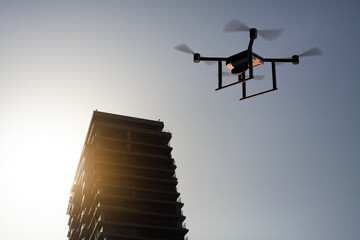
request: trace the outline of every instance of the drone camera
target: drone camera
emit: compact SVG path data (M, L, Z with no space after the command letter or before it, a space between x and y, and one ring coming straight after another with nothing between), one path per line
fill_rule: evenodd
M194 61L195 63L199 63L200 61L200 54L198 53L194 53Z
M232 74L236 74L237 75L242 73L248 69L248 64L245 64L241 65L234 67L231 71Z

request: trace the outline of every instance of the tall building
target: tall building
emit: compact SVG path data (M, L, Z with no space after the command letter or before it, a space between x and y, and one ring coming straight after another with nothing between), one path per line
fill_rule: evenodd
M177 179L175 175L176 166L171 156L172 149L169 145L171 133L163 131L163 122L136 118L94 111L84 145L72 187L67 212L69 216L69 227L68 236L69 240L115 240L122 239L157 240L161 239L172 240L183 240L188 231L184 225L184 217L182 213L183 204L179 200L179 194L177 190Z

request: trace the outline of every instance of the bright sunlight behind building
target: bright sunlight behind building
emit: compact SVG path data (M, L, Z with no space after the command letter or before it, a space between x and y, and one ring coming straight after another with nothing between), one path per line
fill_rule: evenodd
M59 225L59 232L67 224L62 221L60 221L66 210L65 202L67 202L69 189L71 185L77 160L73 157L79 154L79 147L72 146L72 140L75 136L65 135L70 132L66 130L67 126L55 121L44 121L46 114L37 117L27 118L28 121L17 125L16 129L8 129L11 133L12 138L2 143L2 151L1 155L2 163L2 168L7 170L1 172L2 208L4 208L1 214L6 214L7 220L4 227L10 226L11 231L20 238L26 237L26 231L20 231L12 226L22 226L21 229L38 229L44 219L47 219L46 223L52 225L54 224Z

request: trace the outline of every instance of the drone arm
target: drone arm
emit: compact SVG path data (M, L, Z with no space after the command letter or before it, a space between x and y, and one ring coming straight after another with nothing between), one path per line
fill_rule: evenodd
M203 57L198 53L194 53L194 57L193 60L195 63L199 63L201 61L226 61L227 58L217 57Z
M266 62L290 62L294 64L298 64L299 62L299 57L298 55L294 55L294 56L291 57L293 58L264 58L263 61Z
M222 61L226 61L227 59L228 58L218 57L200 57L199 55L199 62L202 61L217 61L215 62Z

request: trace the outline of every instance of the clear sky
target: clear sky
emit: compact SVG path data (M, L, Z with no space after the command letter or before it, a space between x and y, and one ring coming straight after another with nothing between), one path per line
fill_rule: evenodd
M171 144L177 165L178 189L181 193L190 240L233 240L360 240L360 80L360 69L357 58L360 54L360 4L356 1L264 1L161 1L157 0L131 1L112 0L86 1L0 1L0 227L0 239L65 240L68 228L66 210L70 189L93 110L164 121L165 127L173 133ZM302 58L299 65L283 64L277 68L278 91L240 102L241 86L236 86L217 92L217 66L192 63L192 56L174 50L175 46L184 43L203 55L226 57L246 49L248 42L248 33L223 33L223 27L232 19L237 19L260 29L284 28L282 36L271 42L258 38L254 44L254 51L264 57L288 57L314 47L322 48L323 56ZM248 82L249 93L271 87L271 70L269 64L255 70L255 74L266 75L265 80Z

